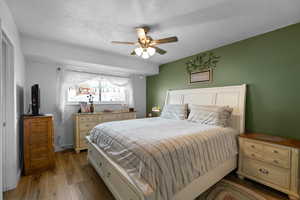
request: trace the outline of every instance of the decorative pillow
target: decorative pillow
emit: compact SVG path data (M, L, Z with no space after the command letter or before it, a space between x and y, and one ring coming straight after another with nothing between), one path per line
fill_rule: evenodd
M191 105L190 108L190 113L188 119L188 121L195 122L203 124L219 126L226 127L228 126L231 118L231 116L233 109L228 106L224 106L206 105Z
M182 120L186 119L187 115L187 104L169 104L165 105L162 112L160 117L168 119L177 119Z

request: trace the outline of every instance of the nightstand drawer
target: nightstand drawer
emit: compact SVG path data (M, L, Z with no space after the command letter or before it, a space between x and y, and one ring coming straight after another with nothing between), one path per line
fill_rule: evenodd
M273 158L269 156L265 156L264 159L267 162L274 165L285 168L290 168L290 160L285 159L281 159Z
M240 147L239 152L239 166L238 173L240 178L246 177L255 181L273 188L289 195L290 199L300 199L299 183L300 177L300 172L299 168L300 164L300 141L274 136L256 133L252 133L250 134L241 134L239 138L239 143Z
M269 155L267 156L272 156L272 158L284 159L285 160L290 160L290 150L286 148L282 148L273 146L265 146L264 149L265 153Z
M254 159L263 160L264 159L262 154L258 153L259 152L250 151L246 149L244 152L245 156L249 158Z
M267 181L268 182L286 189L289 189L290 185L289 186L290 180L290 172L289 170L274 166L267 164L263 162L250 159L245 159L244 161L243 168L243 172L248 175L256 178L259 180Z
M249 141L245 141L244 144L245 151L252 151L262 153L263 149L263 145L258 143Z
M267 145L262 146L262 150L258 151L257 149L261 149L261 148L260 144L254 143L256 144L247 142L249 144L242 147L241 147L246 157L269 163L274 165L277 166L285 168L290 168L290 154L288 149L274 147ZM254 145L256 146L251 146Z

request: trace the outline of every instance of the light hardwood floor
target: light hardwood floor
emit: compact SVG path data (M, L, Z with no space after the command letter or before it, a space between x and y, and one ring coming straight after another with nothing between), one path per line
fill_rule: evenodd
M106 187L104 183L93 168L88 163L86 157L87 153L82 151L79 155L72 151L66 151L64 152L55 153L55 166L54 170L43 172L44 173L28 176L23 176L20 181L17 188L8 192L4 193L4 200L115 200L112 195ZM254 182L250 181L239 180L234 173L226 178L240 184L246 186L250 189L255 190L259 193L263 193L267 200L283 200L288 199L284 195Z
M108 190L94 169L88 163L86 159L87 153L85 152L78 154L72 151L66 151L66 152L55 153L55 169L40 174L22 177L16 189L5 193L4 196L4 200L114 200L113 196Z

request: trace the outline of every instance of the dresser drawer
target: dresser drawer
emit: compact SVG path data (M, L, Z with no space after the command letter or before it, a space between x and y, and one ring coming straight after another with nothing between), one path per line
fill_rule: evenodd
M134 113L128 113L124 114L123 118L124 120L129 119L135 119L136 117L135 118L136 114Z
M82 131L89 131L95 127L95 126L99 124L96 122L83 122L85 123L80 123L79 125L79 129L80 133Z
M105 114L107 115L103 115L101 118L102 123L103 122L107 122L114 121L119 119L117 114Z
M38 171L40 170L38 169L47 168L50 164L49 157L44 156L44 157L37 158L33 159L30 160L30 166L33 170Z
M262 153L263 149L263 145L258 143L246 140L244 142L244 150L247 151L252 151L260 153Z
M99 119L97 115L96 116L90 115L92 116L85 115L84 116L80 116L79 118L79 122L95 122L99 121Z
M87 147L87 142L85 138L80 138L80 148L84 148Z
M89 131L84 131L80 132L80 139L85 139L87 135L88 136L89 135Z
M251 159L244 159L243 167L242 171L246 174L254 177L261 180L266 181L272 184L282 187L282 188L289 189L290 185L290 171L287 169L282 168L270 165L263 162Z

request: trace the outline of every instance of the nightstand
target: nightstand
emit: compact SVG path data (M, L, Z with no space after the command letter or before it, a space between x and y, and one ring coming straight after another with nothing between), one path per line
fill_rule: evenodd
M245 177L253 180L273 188L289 195L289 198L293 200L299 199L299 158L300 141L262 134L250 133L252 134L243 134L239 136L239 168L237 173L242 180Z

